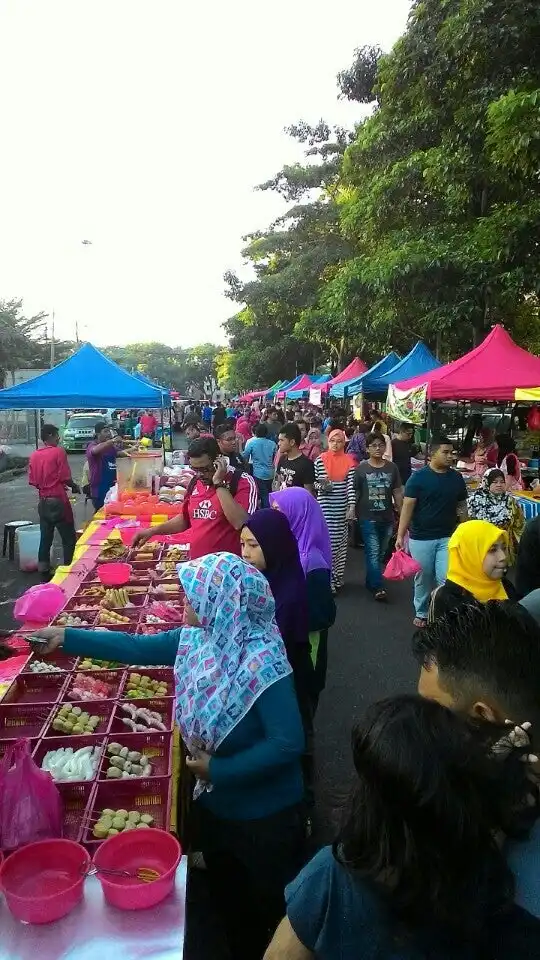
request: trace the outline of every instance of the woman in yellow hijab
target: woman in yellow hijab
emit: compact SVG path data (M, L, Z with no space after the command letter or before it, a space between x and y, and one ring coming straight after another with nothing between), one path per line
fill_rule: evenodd
M506 532L486 520L471 520L460 524L450 539L448 546L449 558L448 570L446 582L434 592L432 598L429 619L432 620L463 604L486 603L491 600L517 600L517 595L512 585L506 578L508 563L508 542Z

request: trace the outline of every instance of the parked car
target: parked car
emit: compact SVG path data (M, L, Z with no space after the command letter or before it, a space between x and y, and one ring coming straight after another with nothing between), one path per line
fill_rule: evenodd
M70 416L63 435L63 446L67 452L74 452L85 451L87 447L94 435L95 424L101 420L105 419L100 412L93 412L89 413L77 413Z

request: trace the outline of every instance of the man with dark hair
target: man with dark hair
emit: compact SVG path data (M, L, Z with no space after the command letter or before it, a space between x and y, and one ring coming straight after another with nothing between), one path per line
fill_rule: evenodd
M238 469L245 469L245 461L237 451L237 436L234 424L228 421L215 427L215 436L222 456L226 457L233 468Z
M286 423L280 429L278 442L280 457L277 465L274 486L274 490L279 490L294 486L305 487L309 492L314 493L315 474L313 462L300 451L301 433L297 423Z
M217 427L224 423L226 419L226 411L222 403L218 401L212 415L212 425L215 432Z
M414 429L412 425L407 423L400 423L396 437L391 441L392 451L392 458L398 469L401 477L402 485L405 485L411 475L412 442L414 434Z
M279 434L284 418L282 412L273 406L269 411L267 420L268 434L269 437L277 442L277 438Z
M397 549L403 549L405 535L410 528L409 552L423 569L416 574L414 588L415 626L424 627L427 621L430 598L433 588L445 582L448 565L448 542L458 523L467 519L467 492L463 476L453 469L453 444L447 437L441 437L432 444L430 464L410 476L406 484L396 543Z
M41 430L41 438L44 446L31 454L29 462L29 484L37 488L39 495L38 511L41 535L38 556L38 570L46 577L50 572L50 553L56 528L62 540L64 565L68 565L72 562L76 541L76 536L73 513L66 491L67 486L75 493L80 493L79 487L73 480L65 450L60 445L59 429L53 424L45 424Z
M518 595L525 596L532 591L540 588L540 516L527 521L519 542L516 561L515 582Z
M196 439L188 446L188 463L195 476L187 488L181 514L162 524L138 533L134 539L134 545L143 544L153 535L177 533L190 529L190 555L192 560L210 553L224 551L241 555L240 532L248 517L257 507L257 488L252 477L245 473L230 468L225 459L221 456L217 441L212 437Z
M535 620L521 605L508 602L491 601L484 605L462 606L429 624L425 629L417 631L413 638L413 653L421 668L418 690L421 696L434 700L451 709L479 719L504 725L508 720L517 725L527 722L533 724L529 733L533 749L538 750L540 742L540 628ZM515 902L536 916L540 916L540 821L537 820L528 841L507 843L507 856L516 878Z
M124 456L122 449L124 442L104 421L98 421L95 425L95 433L94 438L88 446L86 452L89 470L90 490L92 501L96 512L103 507L106 495L116 482L116 460L118 456Z
M268 428L266 423L262 422L255 425L253 429L254 437L248 440L244 449L244 453L252 465L253 473L259 494L261 507L268 507L272 483L274 458L276 453L276 442L268 437Z

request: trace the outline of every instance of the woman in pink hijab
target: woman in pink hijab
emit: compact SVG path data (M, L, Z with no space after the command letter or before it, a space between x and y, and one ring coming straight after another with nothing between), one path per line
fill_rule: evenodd
M240 434L245 442L252 438L252 427L250 421L251 417L249 418L244 414L236 420L236 425L235 427L236 433Z

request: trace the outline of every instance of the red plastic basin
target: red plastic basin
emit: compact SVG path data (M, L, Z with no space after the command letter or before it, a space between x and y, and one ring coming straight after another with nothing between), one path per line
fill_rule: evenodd
M129 582L132 570L132 564L120 562L112 562L110 563L98 565L96 571L99 579L104 586L120 586Z
M85 876L90 866L90 856L82 846L69 840L53 839L30 844L13 853L5 860L0 869L0 885L11 913L19 920L35 924L52 923L66 915L82 900Z
M181 859L182 851L178 840L170 833L154 828L131 830L109 838L100 846L93 859L105 898L112 905L123 910L137 910L146 909L159 903L171 892L174 886L176 870ZM126 877L112 876L101 873L99 869L124 870L134 873L142 867L156 870L160 875L160 879L147 883L143 882L135 877Z

